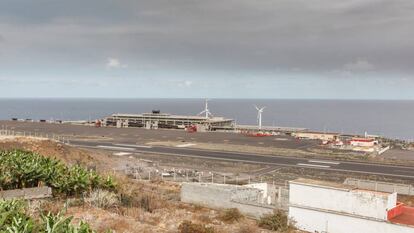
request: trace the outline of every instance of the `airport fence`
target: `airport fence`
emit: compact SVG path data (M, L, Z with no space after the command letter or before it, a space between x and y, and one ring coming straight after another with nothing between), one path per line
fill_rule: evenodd
M351 178L347 178L344 182L344 184L349 185L357 187L356 188L369 190L376 191L391 193L397 192L398 194L409 195L414 195L414 188L412 185L404 184L400 184L384 182L357 179Z
M63 143L69 144L72 137L68 135L44 133L35 131L18 131L11 129L6 126L2 125L0 129L0 136L7 137L25 137L48 140L51 140Z
M283 183L272 180L265 176L255 176L251 175L223 173L210 171L199 171L191 169L159 169L156 165L152 166L143 165L142 167L129 167L128 169L118 170L118 172L123 172L130 178L148 182L167 181L181 183L195 183L217 185L234 185L237 192L237 186L241 190L243 190L244 185L251 185L253 186L267 183L267 192L271 199L272 205L282 209L287 209L287 205L289 197L288 183L283 181Z

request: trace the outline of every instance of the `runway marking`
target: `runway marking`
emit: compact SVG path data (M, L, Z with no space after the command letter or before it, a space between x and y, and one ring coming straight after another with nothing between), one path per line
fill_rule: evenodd
M100 148L109 149L124 150L133 151L136 149L134 148L123 147L111 146L99 145L95 147Z
M113 155L120 156L130 155L133 153L123 152L115 152L117 153L113 153Z
M324 165L310 164L301 163L297 163L298 166L305 166L310 167L325 168L330 168L330 166Z
M318 160L308 160L308 162L313 163L329 164L338 165L341 163L339 162L328 161Z
M197 144L188 143L186 144L176 145L175 147L181 148L194 146Z
M147 154L166 155L171 156L175 156L195 158L202 158L211 160L228 161L235 162L233 161L255 164L262 164L267 165L272 164L276 166L299 167L301 166L297 164L279 163L270 162L252 161L240 159L218 158L211 157L207 156L187 155L176 153L159 152L147 151L138 151L134 154L138 154L141 152ZM333 168L327 167L329 168L322 168L325 170L336 172L352 172L366 174L375 175L379 175L405 178L414 179L414 175L407 175L378 172L370 172L358 170L349 170L343 169ZM78 145L72 145L75 146L86 148L96 148L96 146ZM356 164L365 164L363 163L353 163ZM391 167L395 167L397 166L393 166ZM314 168L317 169L317 167Z
M152 148L152 146L141 145L129 144L113 144L116 146L123 146L121 147L125 146L127 147L142 148Z

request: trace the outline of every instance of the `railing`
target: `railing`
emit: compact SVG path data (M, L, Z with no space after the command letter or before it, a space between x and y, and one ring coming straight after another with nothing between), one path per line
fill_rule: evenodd
M380 182L368 180L363 180L351 178L347 178L344 182L344 184L354 186L357 188L375 191L385 192L390 193L397 192L398 194L409 195L414 195L414 188L412 185L402 184L389 183L385 182Z
M404 210L404 203L397 202L397 205L393 208L387 211L387 220L390 220L402 214Z

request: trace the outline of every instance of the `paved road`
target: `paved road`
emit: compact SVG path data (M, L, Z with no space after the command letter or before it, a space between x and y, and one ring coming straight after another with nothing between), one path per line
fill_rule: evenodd
M235 161L264 164L269 165L296 167L341 172L354 172L363 174L384 175L382 176L396 177L405 179L414 180L414 167L397 166L366 163L351 162L328 160L312 159L288 157L280 156L251 154L235 152L223 152L213 151L184 147L179 148L175 147L149 146L144 145L128 144L112 143L108 142L72 141L71 144L75 146L89 148L99 149L123 152L139 153L138 152L161 154L159 155L171 155L220 160L225 161Z
M125 128L103 127L99 128L80 125L62 124L56 124L32 122L6 121L0 121L0 129L6 129L17 132L25 132L26 135L49 135L47 136L58 135L63 136L66 138L88 138L103 139L126 143L135 143L138 141L142 143L157 141L169 141L201 143L213 143L235 145L243 145L259 147L273 147L278 148L301 149L311 148L319 145L319 142L315 140L298 140L294 138L286 136L260 137L248 137L242 134L214 132L194 133L188 133L183 130L167 130L163 129L155 130L148 130L141 128Z

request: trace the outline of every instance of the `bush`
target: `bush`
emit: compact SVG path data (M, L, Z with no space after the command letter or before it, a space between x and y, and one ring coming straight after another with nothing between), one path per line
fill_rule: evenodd
M142 209L147 212L151 213L155 210L162 207L163 203L163 199L158 196L159 195L142 193L138 194L129 194L121 193L120 198L121 202L124 207L137 207Z
M180 233L214 233L214 228L210 227L206 227L205 225L200 224L196 224L186 220L181 223L178 228L179 232Z
M239 220L244 217L243 216L237 208L230 208L232 209L227 209L222 213L220 214L219 219L227 223L232 223L236 221L240 221Z
M115 193L104 190L99 189L95 190L94 190L86 200L87 203L96 207L101 208L108 209L106 208L111 208L115 207L119 205L119 201L118 197Z
M258 227L257 226L253 224L245 223L240 225L238 230L237 233L258 233L259 231Z
M24 202L17 200L11 200L9 201L0 201L0 232L12 231L13 232L26 232L30 231L33 227L33 221L25 215L25 206Z
M290 229L290 227L288 223L288 218L286 214L281 210L275 210L273 214L271 214L265 215L261 217L258 223L259 226L265 229L276 231L286 231Z
M78 195L86 191L90 191L96 188L114 190L116 185L116 184L110 176L105 179L98 175L94 171L88 170L78 165L68 167L58 160L42 156L35 153L19 150L13 150L11 151L0 151L0 190L16 189L36 187L40 184L44 184L52 187L55 194Z
M64 217L61 211L57 214L53 214L49 212L46 216L42 214L40 220L35 221L26 213L25 204L23 201L9 200L0 200L0 232L15 233L30 233L34 232L49 233L94 233L94 232L87 223L82 222L77 226L71 225L72 217Z

